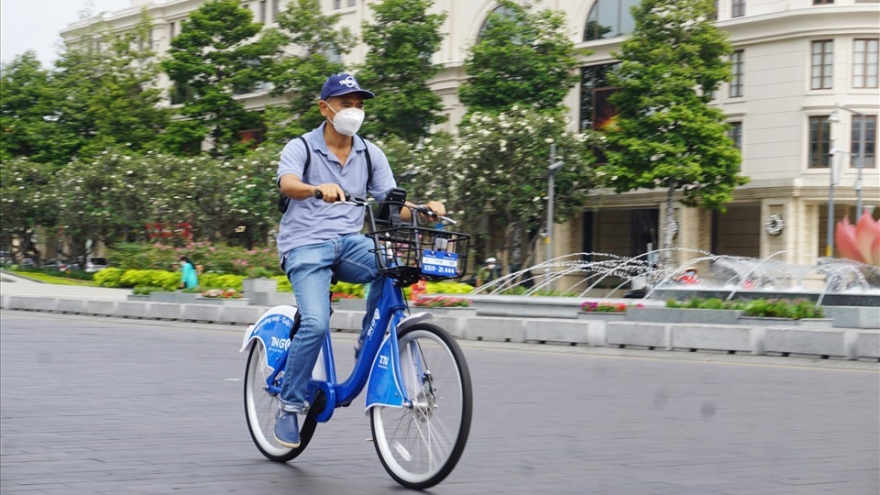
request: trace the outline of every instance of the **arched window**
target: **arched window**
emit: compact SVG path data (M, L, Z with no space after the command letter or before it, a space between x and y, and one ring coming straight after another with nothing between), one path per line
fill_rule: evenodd
M499 6L493 9L492 13L499 15L506 18L512 18L515 14L514 10L506 6ZM490 20L490 16L487 16L487 18L484 22L479 31L478 39L482 38L485 32L489 25Z
M634 28L634 20L630 9L639 4L641 0L596 0L588 15L586 27L584 33L584 41L612 38L630 33Z

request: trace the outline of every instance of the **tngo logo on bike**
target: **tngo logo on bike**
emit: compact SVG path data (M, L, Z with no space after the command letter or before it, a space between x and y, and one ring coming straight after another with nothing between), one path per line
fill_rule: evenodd
M377 322L380 317L380 313L378 308L374 310L374 314L367 332L367 336L371 336L373 333L375 326Z
M270 347L285 350L290 346L291 340L289 339L283 339L273 336L271 338Z

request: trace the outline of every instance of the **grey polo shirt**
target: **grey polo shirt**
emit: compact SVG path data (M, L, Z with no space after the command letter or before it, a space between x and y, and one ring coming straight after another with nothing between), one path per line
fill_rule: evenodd
M301 178L307 156L301 139L293 139L283 148L277 173L276 182L285 174L294 174L308 184L313 185L336 183L353 196L366 197L367 193L380 202L396 184L387 157L378 147L371 143L366 144L358 137L354 138L352 150L344 166L329 152L323 134L326 123L304 135L311 148L311 161L307 177ZM302 246L321 243L341 237L347 234L361 232L364 221L364 208L347 205L332 205L314 198L299 201L291 199L287 210L281 219L277 244L282 259L289 250ZM367 192L368 171L365 154L368 150L372 161L373 175L371 187Z

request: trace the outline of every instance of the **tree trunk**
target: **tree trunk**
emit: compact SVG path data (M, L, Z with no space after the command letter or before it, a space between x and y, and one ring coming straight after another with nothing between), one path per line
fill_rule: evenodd
M676 187L674 183L671 181L667 192L666 211L666 217L663 228L664 228L663 243L662 249L664 254L663 259L668 262L671 261L672 255L671 251L673 236L672 224L674 220L674 198Z

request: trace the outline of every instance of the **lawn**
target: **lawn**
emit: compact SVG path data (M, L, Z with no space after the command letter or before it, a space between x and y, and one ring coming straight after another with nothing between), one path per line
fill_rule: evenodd
M38 272L33 272L11 271L16 275L36 281L60 285L81 286L96 287L97 285L94 281L74 279L65 277L55 276Z

